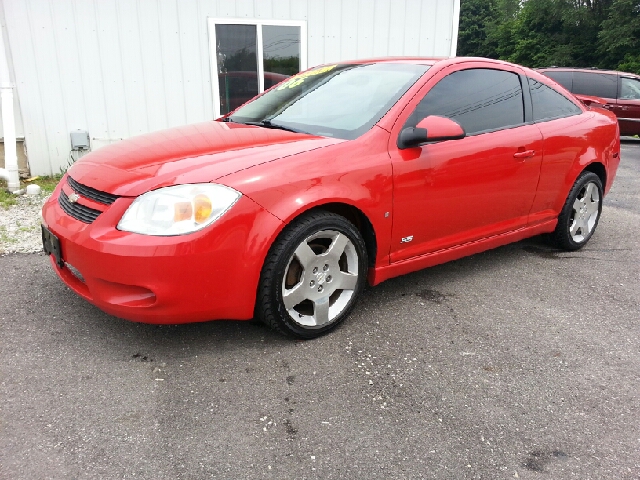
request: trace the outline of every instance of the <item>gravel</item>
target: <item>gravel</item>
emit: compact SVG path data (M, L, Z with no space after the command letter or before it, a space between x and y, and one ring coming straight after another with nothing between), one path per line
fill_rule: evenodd
M24 195L16 197L17 204L7 207L0 206L0 255L11 253L32 253L42 251L41 236L40 230L41 216L40 212L43 204L50 195L50 193L43 193L38 195Z

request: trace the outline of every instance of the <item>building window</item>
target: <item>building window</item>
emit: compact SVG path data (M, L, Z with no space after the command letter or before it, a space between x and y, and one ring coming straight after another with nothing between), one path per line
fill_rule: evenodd
M306 69L306 22L292 21L265 21L238 19L212 19L209 23L210 50L212 70L212 84L215 118L234 110L253 97L290 76Z

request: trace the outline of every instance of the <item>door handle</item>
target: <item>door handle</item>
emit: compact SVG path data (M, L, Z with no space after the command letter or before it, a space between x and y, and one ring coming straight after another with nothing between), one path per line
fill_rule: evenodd
M536 154L535 150L527 150L525 151L521 151L514 153L513 157L519 159L524 159L532 157Z

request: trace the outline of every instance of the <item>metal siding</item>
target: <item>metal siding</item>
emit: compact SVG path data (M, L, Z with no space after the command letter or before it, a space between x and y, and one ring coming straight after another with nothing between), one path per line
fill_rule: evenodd
M124 103L127 107L127 121L130 135L137 135L148 132L150 128L148 112L149 106L146 96L146 82L141 44L141 37L139 29L139 20L137 4L133 2L117 2L116 7L117 15L120 32L119 52L121 56L121 66L124 78L123 85L125 94Z
M66 166L70 151L69 132L78 129L88 129L94 148L118 139L181 124L213 119L213 107L207 18L246 18L307 21L307 63L309 67L340 60L390 55L447 56L452 48L452 23L457 0L45 0L5 0L1 3L6 24L7 45L17 88L16 107L20 106L32 174L56 173Z
M324 2L316 0L307 0L308 18L314 20L308 22L308 66L311 67L325 62L325 44L324 40L325 22L325 13Z
M341 55L341 23L343 20L340 15L342 0L326 0L324 3L324 56L323 63L337 62L342 58Z
M437 2L427 1L422 4L421 12L420 33L420 51L422 55L426 54L422 52L432 52L431 55L442 55L435 50L435 39L437 20L436 14L437 12Z
M340 31L340 59L353 59L358 57L358 38L359 26L358 5L358 1L342 1L340 13L341 22Z
M202 45L200 41L199 23L206 24L206 19L199 18L196 2L181 2L181 7L178 11L181 53L186 115L186 123L196 123L212 116L207 117L207 113L204 107L202 94L205 86L205 79L210 76L208 65L208 47L203 59Z
M358 5L359 12L358 13L357 36L357 54L356 58L366 58L374 56L374 29L375 9L371 1L372 0L359 0Z
M254 14L256 18L264 20L273 18L273 1L269 0L270 1L261 0L256 0L254 7Z
M282 20L288 20L292 19L291 14L291 0L278 0L270 2L272 5L271 19ZM300 0L293 0L294 2Z
M424 2L420 0L406 0L404 32L404 55L412 56L416 56L420 55L420 28L422 5Z
M94 13L98 40L98 54L103 80L108 129L108 139L118 139L130 137L129 128L128 109L135 108L134 105L128 105L125 90L124 72L120 48L121 34L119 27L115 2L108 2L96 1Z
M167 106L168 126L171 127L186 124L186 116L182 61L180 47L180 37L178 31L177 6L174 0L160 2L159 15L160 47L162 51L162 64L165 81L165 101Z
M290 0L290 20L308 20L308 2L303 1L299 0Z
M394 56L400 56L405 55L404 42L404 35L406 24L405 18L406 6L405 0L395 0L390 8L390 14L388 18L389 28L389 33L387 55Z
M449 56L451 49L451 37L452 29L451 22L446 22L436 21L435 46L434 50L438 56ZM436 18L442 17L443 18L453 18L453 2L438 2L437 5Z
M390 38L390 23L389 21L391 9L391 0L377 0L374 5L373 46L373 56L376 57L387 56L391 39Z
M168 114L166 104L166 94L162 52L160 41L160 29L158 19L158 4L153 0L137 2L138 33L138 48L140 52L142 77L145 83L145 92L144 99L139 99L138 104L141 108L146 103L146 113L149 132L168 127Z

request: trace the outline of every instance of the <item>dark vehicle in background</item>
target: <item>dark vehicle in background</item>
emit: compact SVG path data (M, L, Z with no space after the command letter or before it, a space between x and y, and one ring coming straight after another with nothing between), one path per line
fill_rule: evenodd
M564 87L575 95L585 95L599 97L607 101L603 107L613 112L618 118L621 135L640 135L640 76L622 72L604 70L550 67L537 70L549 77Z

